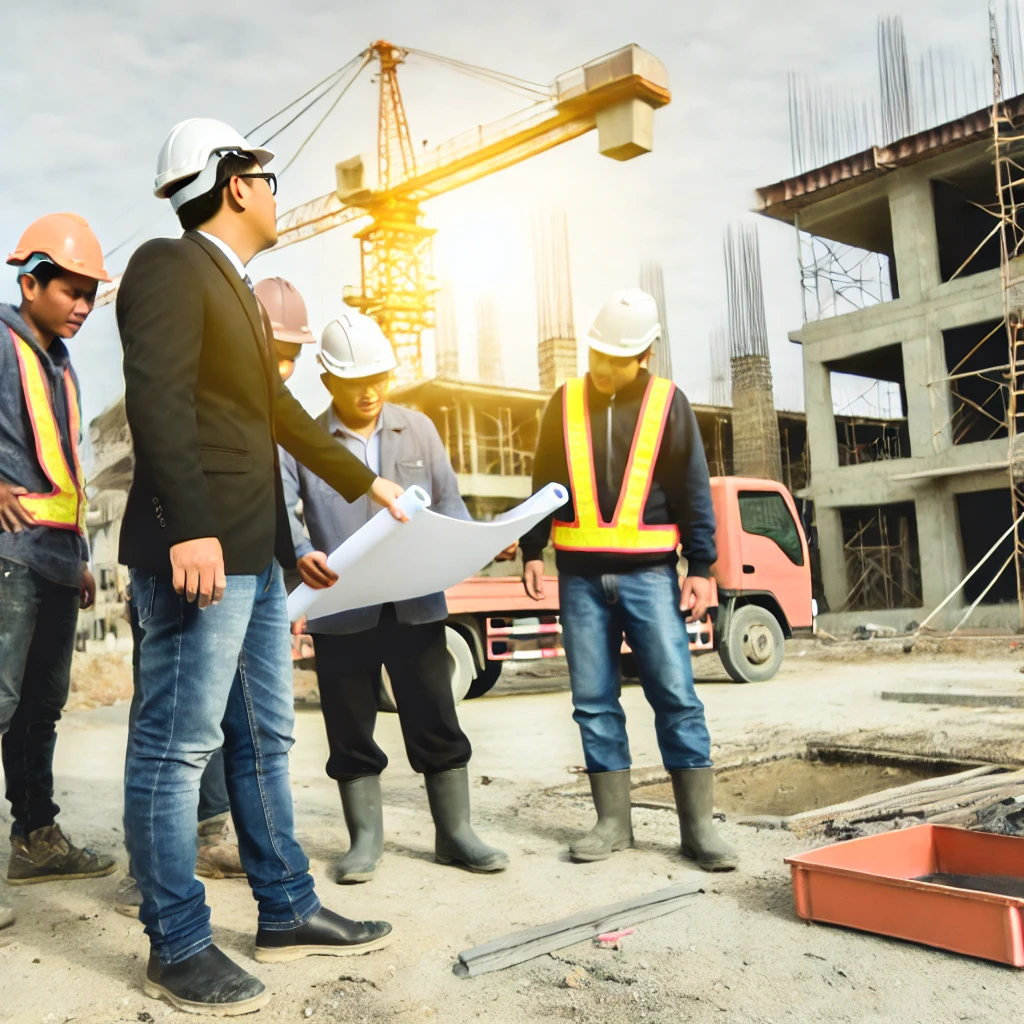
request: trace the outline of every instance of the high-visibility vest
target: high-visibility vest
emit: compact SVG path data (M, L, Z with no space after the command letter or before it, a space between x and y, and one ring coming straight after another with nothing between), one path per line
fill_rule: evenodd
M87 502L85 494L85 481L78 455L78 439L80 431L80 416L77 392L69 366L64 369L65 391L73 461L73 466L69 465L62 443L51 390L38 357L32 347L14 332L10 331L19 365L23 392L34 436L37 460L52 489L48 494L34 493L19 496L20 503L35 517L39 525L76 531L80 536L85 534Z
M610 523L603 520L598 498L585 377L566 380L563 393L563 414L565 445L576 518L573 523L554 521L553 544L558 550L627 553L673 552L681 541L677 525L645 525L643 513L652 483L656 459L670 411L675 385L668 380L651 376L642 404L614 515Z

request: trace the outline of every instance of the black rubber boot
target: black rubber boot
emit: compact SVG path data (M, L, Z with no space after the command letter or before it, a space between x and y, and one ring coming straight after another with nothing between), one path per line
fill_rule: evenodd
M430 809L435 825L435 853L437 861L442 864L458 864L474 872L488 873L502 871L508 866L509 858L505 852L489 846L478 837L471 826L468 768L462 768L424 775Z
M631 798L630 769L588 774L593 800L598 817L597 823L591 831L570 845L569 853L572 859L579 862L593 862L609 858L613 853L633 846L633 836L631 824Z
M213 944L177 964L162 965L153 953L150 958L143 987L145 994L153 998L165 1000L180 1011L217 1017L240 1015L257 1011L269 1002L270 996L262 982L242 969Z
M353 921L322 907L307 923L297 928L283 931L258 928L255 947L255 959L260 962L287 962L313 955L329 955L334 956L357 955L383 948L392 942L392 927L388 922L372 921Z
M738 852L719 835L713 821L713 768L670 770L681 833L681 851L685 857L696 861L704 871L733 871L738 865Z
M380 778L376 775L367 775L344 781L339 781L338 785L350 839L350 848L335 864L335 880L340 884L351 884L371 881L382 857L383 843L383 822Z

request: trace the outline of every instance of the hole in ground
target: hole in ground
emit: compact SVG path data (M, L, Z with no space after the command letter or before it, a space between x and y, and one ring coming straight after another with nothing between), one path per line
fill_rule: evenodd
M715 808L724 812L756 815L785 816L832 805L914 782L946 776L975 767L982 762L952 760L830 746L809 745L806 751L785 756L737 765L724 766L716 771ZM632 802L636 806L654 808L675 808L671 782L663 774L648 781L639 781L634 785Z

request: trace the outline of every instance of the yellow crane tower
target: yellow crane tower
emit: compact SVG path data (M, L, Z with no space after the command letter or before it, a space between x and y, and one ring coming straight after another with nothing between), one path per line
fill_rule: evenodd
M597 128L600 154L623 161L650 151L653 144L653 112L670 101L666 68L655 57L633 44L558 76L550 87L533 87L539 101L509 118L474 129L416 157L398 81L398 68L410 54L433 56L380 40L363 52L360 70L375 60L379 66L379 105L376 188L366 188L362 158L356 157L336 165L337 190L289 211L279 217L279 249L363 217L370 221L355 234L361 245L361 288L345 288L344 301L375 317L395 348L401 382L423 379L421 333L434 325L434 287L431 250L434 230L424 224L422 202L543 152ZM498 75L478 68L484 75Z

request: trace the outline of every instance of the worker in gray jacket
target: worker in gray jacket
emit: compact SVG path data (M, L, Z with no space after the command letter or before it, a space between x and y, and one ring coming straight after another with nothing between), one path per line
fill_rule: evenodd
M422 598L356 609L314 620L312 630L321 703L329 744L328 775L338 783L351 846L335 867L339 884L370 881L383 854L383 829L380 775L389 760L373 738L382 666L388 668L409 760L414 770L423 774L436 831L436 860L484 873L504 870L508 855L483 843L470 824L468 769L472 746L459 725L451 683L451 661L445 635L447 608L443 592ZM325 328L318 357L332 402L318 421L372 470L398 482L404 489L417 484L429 493L433 511L458 519L470 519L438 432L425 414L384 402L397 364L390 344L372 318L354 311L343 314ZM286 484L289 475L302 501L302 516L292 515L292 534L302 580L315 587L331 586L338 578L327 566L327 555L368 522L378 510L362 498L349 504L316 475L289 457L281 465ZM303 515L309 536L302 532Z

